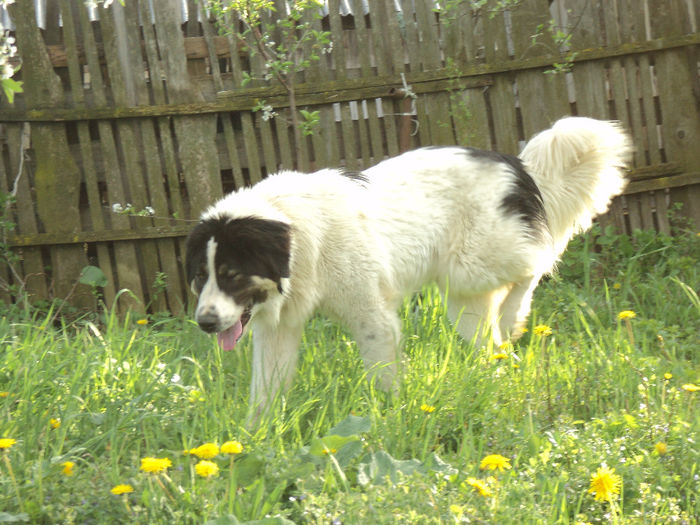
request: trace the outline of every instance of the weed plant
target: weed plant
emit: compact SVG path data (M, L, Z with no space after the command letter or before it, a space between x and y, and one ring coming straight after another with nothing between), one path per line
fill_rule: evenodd
M247 523L514 523L639 523L696 523L700 514L700 422L697 386L700 382L700 238L694 231L679 232L673 237L642 231L628 237L595 230L573 241L556 274L538 287L528 332L511 346L476 348L456 335L437 290L428 287L403 306L403 381L397 395L383 393L368 382L354 343L343 330L321 317L313 320L304 334L296 383L254 430L245 428L251 355L249 340L226 354L190 320L159 316L141 319L113 314L50 325L51 311L26 312L6 305L0 325L0 522L63 523Z

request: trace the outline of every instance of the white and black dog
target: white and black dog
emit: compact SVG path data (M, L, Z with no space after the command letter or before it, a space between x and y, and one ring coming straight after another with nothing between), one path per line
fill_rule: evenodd
M275 394L289 386L295 373L298 347L306 323L316 310L341 322L354 336L366 367L373 367L383 387L389 387L395 378L400 337L397 311L404 296L433 281L446 290L448 313L465 341L479 341L489 333L496 344L517 336L529 313L532 294L541 277L551 271L573 235L590 227L593 218L607 209L612 198L622 192L626 184L622 170L631 152L630 140L617 123L574 117L561 119L550 129L535 136L518 157L463 147L426 147L391 158L357 175L329 168L312 174L282 172L229 195L208 209L187 240L187 279L199 296L194 318L207 333L217 333L222 348L231 350L248 326L253 328L251 408L264 409Z

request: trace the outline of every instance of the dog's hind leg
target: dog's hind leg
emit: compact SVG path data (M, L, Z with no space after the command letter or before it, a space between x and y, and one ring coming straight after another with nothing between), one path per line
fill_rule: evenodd
M288 389L296 373L298 354L298 349L303 331L304 325L300 324L296 326L276 326L272 328L256 325L253 334L252 378L250 396L250 408L258 416L269 407L270 403L278 393L282 393Z
M501 345L502 339L498 318L501 305L509 290L508 285L486 293L475 295L462 295L454 294L451 289L447 296L447 305L448 315L452 322L456 324L456 328L464 340L473 344L478 347L484 344L490 335L496 345Z
M501 306L500 324L501 332L504 337L514 340L520 337L530 311L532 298L535 289L539 282L540 277L538 276L515 284Z

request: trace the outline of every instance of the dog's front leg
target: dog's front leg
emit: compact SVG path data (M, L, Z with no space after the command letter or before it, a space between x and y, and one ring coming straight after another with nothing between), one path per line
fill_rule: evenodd
M355 317L348 325L356 340L361 357L369 374L370 381L376 378L380 387L387 392L398 392L397 378L398 364L398 347L400 336L400 322L397 316L392 310L378 309L368 309Z
M296 372L299 345L304 325L294 326L263 326L254 326L253 335L252 379L250 393L250 408L253 420L257 420L269 407L275 396L289 388Z

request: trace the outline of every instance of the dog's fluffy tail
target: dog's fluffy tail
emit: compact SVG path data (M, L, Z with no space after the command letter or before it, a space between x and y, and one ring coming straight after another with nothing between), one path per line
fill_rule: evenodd
M558 255L562 253L572 236L589 228L594 217L607 211L612 198L622 193L627 183L623 170L629 161L632 149L630 139L618 123L581 117L569 117L557 121L552 128L544 131L532 138L519 156L541 191L549 225Z

